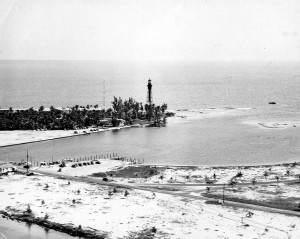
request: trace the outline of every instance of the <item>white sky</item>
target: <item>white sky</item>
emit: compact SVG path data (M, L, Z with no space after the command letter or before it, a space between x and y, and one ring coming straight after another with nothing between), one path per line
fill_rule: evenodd
M28 0L15 1L11 0L0 0L0 59L42 59L65 60L119 60L142 61L154 60L183 61L274 61L300 61L300 0L294 0L172 0L151 0L147 1L137 0Z

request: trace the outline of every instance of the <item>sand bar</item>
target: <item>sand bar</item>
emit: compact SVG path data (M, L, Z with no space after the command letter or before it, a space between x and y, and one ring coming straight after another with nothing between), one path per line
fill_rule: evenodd
M130 127L131 126L125 126L121 127L113 127L106 129L96 129L96 130L93 128L77 130L58 130L36 131L31 130L25 131L0 131L0 147L15 145L28 143L35 142L50 140L68 137L72 137L77 136L84 135L92 133L100 133L106 131L113 130L117 130ZM92 129L96 131L91 131L91 129ZM73 133L76 131L78 133Z

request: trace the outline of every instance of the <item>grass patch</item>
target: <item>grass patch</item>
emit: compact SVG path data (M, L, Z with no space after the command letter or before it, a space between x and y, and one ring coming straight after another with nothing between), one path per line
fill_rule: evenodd
M98 173L94 173L90 176L97 177L98 177L102 178L107 177L106 173L100 172Z
M151 227L153 228L147 228L140 231L133 232L129 232L129 233L128 237L125 237L125 239L155 239L153 238L160 239L165 239L169 238L168 234L157 230L155 227Z
M300 198L290 197L291 198L275 197L277 198L270 199L263 201L251 199L242 198L231 196L225 195L225 203L227 199L227 201L231 201L236 202L249 204L267 207L281 209L295 211L300 211L299 205L300 199ZM222 195L214 194L211 193L207 194L208 193L203 193L202 195L209 198L220 199L222 199Z
M97 177L104 177L108 176L113 177L132 178L147 178L158 174L164 170L163 168L159 168L154 166L128 166L128 167L120 169L120 170L113 171L109 171L105 173L95 173L90 176Z

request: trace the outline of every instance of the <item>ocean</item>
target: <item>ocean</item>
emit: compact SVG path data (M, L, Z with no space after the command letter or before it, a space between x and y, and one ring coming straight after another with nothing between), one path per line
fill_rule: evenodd
M137 63L85 61L0 61L0 108L19 108L61 106L85 105L89 104L110 107L114 95L124 98L132 97L141 103L146 101L148 79L152 79L153 89L153 97L155 104L167 103L170 110L186 110L188 118L169 119L168 126L164 128L141 128L121 130L117 132L108 132L78 137L0 148L0 161L4 159L19 160L25 157L26 149L30 149L33 160L48 160L52 158L76 157L102 153L117 153L129 157L144 158L145 162L153 164L234 165L250 165L299 161L300 151L300 127L293 127L285 129L263 129L244 122L300 122L300 63L256 63L252 62L234 63L220 63L159 62ZM199 113L209 109L213 116L205 117ZM269 105L270 101L275 101L277 105Z

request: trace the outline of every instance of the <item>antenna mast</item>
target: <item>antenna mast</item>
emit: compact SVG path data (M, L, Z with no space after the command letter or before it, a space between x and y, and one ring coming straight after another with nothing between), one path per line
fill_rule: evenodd
M105 111L105 100L106 102L105 96L106 92L105 91L105 80L103 80L103 107Z
M105 102L106 101L105 96L106 92L105 91L105 80L103 80L103 102L104 116L105 119L105 113L106 109Z

